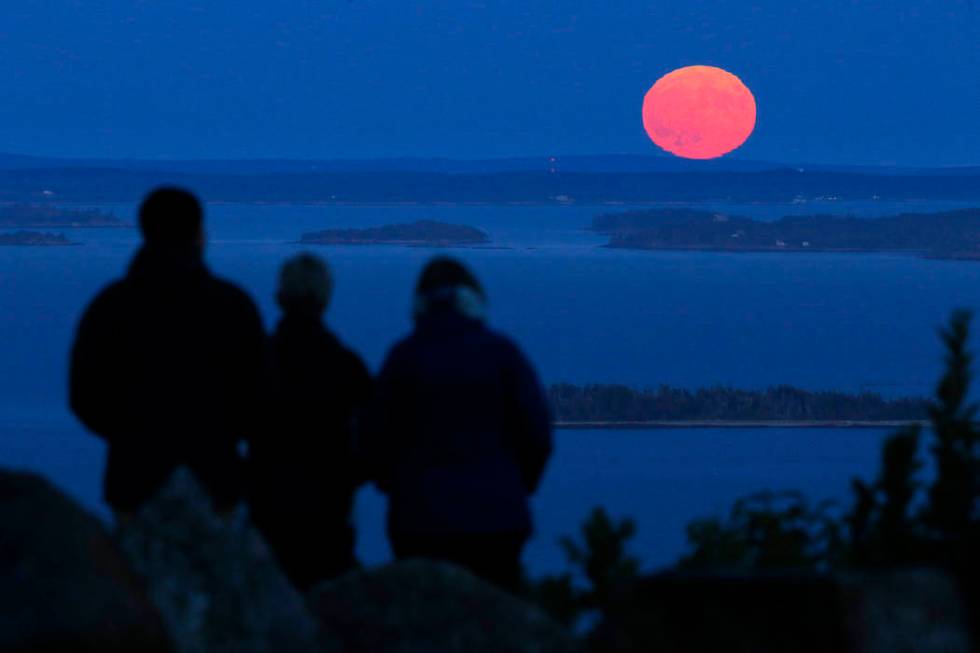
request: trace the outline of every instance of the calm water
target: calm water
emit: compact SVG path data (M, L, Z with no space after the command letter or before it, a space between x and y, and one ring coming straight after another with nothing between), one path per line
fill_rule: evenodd
M484 227L502 249L458 250L484 280L491 299L492 323L520 342L547 382L561 381L696 386L720 383L753 388L784 382L811 388L871 389L888 394L928 393L941 366L935 330L953 307L980 308L980 264L925 260L895 255L657 253L614 251L598 247L604 239L584 230L593 215L612 208L219 206L209 206L209 261L215 271L243 285L259 302L270 326L276 317L271 295L277 266L299 247L291 244L302 232L334 226L366 226L428 217ZM841 495L851 475L873 473L881 431L675 430L650 432L560 432L558 452L536 504L540 529L526 559L533 570L553 569L562 563L554 539L574 529L593 505L605 504L614 515L634 515L641 524L636 549L650 565L667 563L681 552L686 521L725 508L734 496L758 489L800 487L816 499ZM74 325L86 302L103 284L123 271L138 239L134 229L71 232L83 246L66 248L0 248L0 465L38 469L97 511L102 458L101 446L76 425L65 409L65 363ZM393 247L323 247L337 278L336 297L328 318L333 327L376 368L392 340L409 329L409 302L415 275L434 250ZM874 217L900 210L936 210L944 205L830 203L780 206L711 206L716 209L770 218L789 213L834 212ZM379 497L368 490L360 495L357 510L362 557L371 562L386 558ZM113 206L118 216L131 216L132 206Z

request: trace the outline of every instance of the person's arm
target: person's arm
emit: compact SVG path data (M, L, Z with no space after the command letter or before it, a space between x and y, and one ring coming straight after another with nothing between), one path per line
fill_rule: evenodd
M126 398L120 395L119 389L126 380L120 377L126 375L120 363L122 359L119 339L126 337L113 306L112 289L98 295L86 310L78 326L70 356L69 383L69 404L72 411L89 430L103 439L111 440L117 435L124 420L120 412L126 410Z
M356 451L356 457L365 480L374 482L381 491L386 493L390 491L398 456L395 438L395 428L399 403L404 400L400 366L400 357L396 347L388 356L374 385L374 391L366 410L362 414Z
M271 428L271 406L275 389L273 378L274 373L269 341L259 312L251 300L243 295L240 313L235 325L238 330L238 351L234 354L236 363L233 382L236 387L235 408L236 417L235 434L237 440L251 444Z
M533 494L539 486L545 467L553 449L553 443L550 412L545 394L535 372L523 354L515 346L512 353L511 380L512 399L514 403L513 416L513 446L528 494Z
M351 412L349 428L349 450L351 454L351 478L353 485L357 487L369 481L369 474L360 455L361 444L360 440L366 436L366 427L374 391L374 382L367 368L359 356L353 352L349 352L349 362L346 367L349 385L348 389Z

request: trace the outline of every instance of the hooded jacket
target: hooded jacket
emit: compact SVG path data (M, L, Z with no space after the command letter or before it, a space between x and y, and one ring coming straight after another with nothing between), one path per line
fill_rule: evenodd
M263 420L267 358L263 325L253 302L240 289L211 275L197 250L175 251L144 247L135 257L126 276L103 290L93 301L81 319L71 356L70 407L85 425L108 443L108 459L104 482L104 499L118 511L134 511L167 480L177 465L187 465L209 491L217 508L226 510L243 496L244 470L237 444L252 437Z
M361 479L354 460L353 428L358 415L370 398L372 380L359 356L342 344L322 322L318 314L288 313L280 322L271 340L271 351L274 374L274 424L249 448L253 482L252 501L258 512L314 514L316 519L346 524L349 518L353 493Z
M510 340L486 327L474 308L472 292L440 292L416 302L416 329L390 351L379 378L376 405L364 445L372 478L389 497L388 528L392 534L443 535L532 531L528 497L535 492L552 448L549 412L539 381L525 357Z

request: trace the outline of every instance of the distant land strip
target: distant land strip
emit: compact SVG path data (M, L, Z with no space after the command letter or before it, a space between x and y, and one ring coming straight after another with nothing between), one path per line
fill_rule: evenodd
M605 384L576 385L564 383L551 386L547 392L554 421L558 428L618 428L733 427L829 427L866 428L902 426L922 422L928 417L929 401L916 397L886 398L871 392L812 391L784 385L758 390L750 390L719 386L691 389L662 385L653 389L638 389L623 385Z
M66 168L0 169L0 202L136 202L152 187L166 183L189 187L209 202L273 202L354 204L445 203L588 205L713 201L738 202L787 202L823 198L841 201L980 200L980 175L974 170L945 174L877 174L835 171L782 169L746 172L724 171L644 173L506 172L491 174L454 174L402 171L241 174L215 172L171 172L160 170L72 167Z
M654 420L652 421L628 421L574 422L558 421L553 423L554 428L561 430L648 430L694 428L835 428L868 429L902 428L916 425L925 426L929 422L924 420L801 420Z
M682 208L667 208L600 215L593 219L592 230L610 236L607 247L622 249L728 252L911 253L937 259L980 260L980 207L928 213L904 213L871 219L848 216L820 215L787 216L771 222L716 212Z

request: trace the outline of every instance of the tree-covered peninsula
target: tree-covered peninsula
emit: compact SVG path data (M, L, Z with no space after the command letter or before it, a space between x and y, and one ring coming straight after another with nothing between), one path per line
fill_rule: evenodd
M119 227L126 226L124 222L112 214L94 209L71 209L43 204L14 204L0 207L0 228L21 228L28 229L51 228L90 228Z
M548 393L555 420L560 423L597 424L676 422L818 422L869 422L878 423L919 421L927 418L927 401L919 398L886 399L875 393L865 392L854 394L836 391L809 391L785 385L761 390L746 390L720 386L690 390L664 385L654 389L639 390L627 386L595 384L582 386L567 384L558 384L550 387Z
M627 249L750 252L907 252L936 258L953 259L980 259L980 207L933 213L906 213L878 218L827 215L787 216L772 222L708 211L685 209L655 209L597 216L593 221L592 229L610 236L608 247Z
M429 220L424 220L411 223L396 224L365 228L333 229L303 234L299 242L303 244L342 245L366 245L377 244L417 246L472 246L488 244L491 238L483 231L471 226L452 224Z

